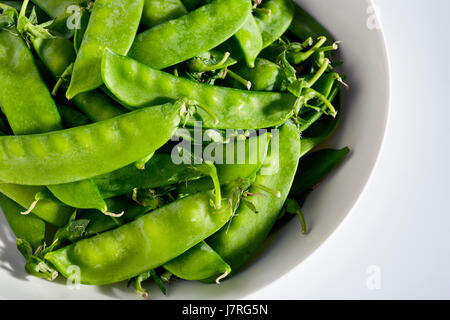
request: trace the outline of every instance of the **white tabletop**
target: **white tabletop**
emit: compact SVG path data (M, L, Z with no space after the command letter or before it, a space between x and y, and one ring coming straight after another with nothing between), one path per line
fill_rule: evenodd
M385 33L391 66L392 78L391 114L382 153L368 187L346 221L320 249L302 264L277 281L246 298L251 299L409 299L422 298L429 299L450 298L450 171L449 167L450 145L450 104L448 100L450 93L450 22L448 16L450 9L450 0L374 0Z

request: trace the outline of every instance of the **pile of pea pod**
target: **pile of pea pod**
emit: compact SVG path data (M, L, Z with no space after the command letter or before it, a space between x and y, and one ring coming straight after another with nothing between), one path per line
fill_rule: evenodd
M17 240L17 247L26 259L25 270L31 275L53 281L58 275L88 285L104 285L125 281L145 297L144 280L152 281L165 293L167 283L174 279L218 283L236 273L250 262L275 225L288 217L298 216L303 234L309 230L301 209L308 195L349 153L349 148L316 150L337 128L341 114L340 91L345 79L335 69L338 44L324 28L292 0L33 0L0 2L0 206ZM245 162L226 164L196 158L194 154L176 149L174 137L206 150L213 144L241 144L246 151ZM178 132L190 132L200 120L204 131L233 132L222 139L216 138L209 144L184 137ZM174 150L195 161L178 163L173 162ZM275 133L278 142L276 150L273 143ZM249 146L258 142L257 151Z

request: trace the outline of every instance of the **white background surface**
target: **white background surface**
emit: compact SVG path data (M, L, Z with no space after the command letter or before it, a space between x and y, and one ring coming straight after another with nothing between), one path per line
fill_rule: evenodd
M257 292L246 297L250 299L413 299L418 298L431 299L450 298L450 172L448 162L450 151L449 98L450 90L450 18L450 0L374 0L385 34L391 66L392 86L391 111L385 142L377 167L363 195L346 220L327 242L307 260L277 281ZM380 270L380 289L370 290L366 283L375 275L372 270Z

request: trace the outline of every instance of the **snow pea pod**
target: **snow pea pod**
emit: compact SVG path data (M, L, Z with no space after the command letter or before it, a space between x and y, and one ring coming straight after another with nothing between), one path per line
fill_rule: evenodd
M289 27L294 18L294 5L292 0L269 0L264 2L259 6L265 9L270 10L270 14L257 15L255 18L259 29L261 33L263 41L263 48L265 48L281 37Z
M164 263L164 268L176 276L182 279L200 281L207 279L216 279L221 276L225 276L231 273L231 268L209 245L204 242L203 241L178 257L165 264Z
M267 167L262 169L269 171L259 173L255 181L259 184L280 192L280 198L276 198L272 196L257 196L250 198L259 213L255 213L246 206L241 204L229 225L226 226L216 233L206 241L231 267L234 273L249 259L264 241L275 223L288 195L297 170L298 162L300 155L300 136L296 125L289 121L280 129L279 136L279 151L271 149L266 161ZM252 187L249 192L257 194L260 191Z
M211 3L203 6L179 18L158 25L137 35L134 43L128 55L133 58L156 69L163 69L194 57L216 47L232 36L245 22L251 10L251 5L250 1L244 0L216 0Z
M30 208L34 202L35 204L31 212L43 220L53 225L60 227L66 224L75 209L53 201L46 199L42 199L35 203L36 199L36 195L42 192L45 192L46 188L45 187L29 186L16 185L14 184L0 183L0 192L20 205L25 208Z
M85 34L74 65L71 81L68 89L66 93L67 98L71 99L79 93L86 92L98 88L102 83L100 72L101 59L103 50L107 47L121 54L127 54L134 40L142 13L143 7L143 0L97 0L94 5Z
M158 149L168 141L175 132L185 111L185 101L142 109L112 119L84 126L43 134L16 136L0 137L0 179L5 182L29 185L46 185L67 183L86 179L118 169L145 157ZM148 124L158 124L157 128ZM21 175L16 174L21 171Z
M253 68L255 64L255 60L263 48L263 39L260 31L256 21L253 15L249 14L247 19L243 26L236 32L234 36L238 43L244 55L248 67Z
M198 179L204 175L199 168L202 164L198 165L174 164L169 154L155 154L146 165L144 170L140 170L133 164L118 170L99 176L93 178L93 180L98 187L103 198L110 198L132 192L134 188L142 189L145 188L152 189L161 187L180 182Z
M152 27L164 22L181 17L187 13L187 11L183 4L180 0L144 0L144 7L141 21L144 25L148 27Z
M233 211L227 199L223 201L221 209L214 209L210 204L212 194L207 192L198 194L175 201L144 216L130 223L92 238L83 240L54 252L48 253L45 258L49 261L66 277L70 276L69 270L73 266L78 266L80 271L80 279L82 284L100 285L113 283L129 279L149 270L154 269L168 262L194 246L215 232L225 224L231 216Z
M203 84L155 70L130 58L117 55L106 50L102 64L102 74L104 82L113 95L122 103L132 109L148 105L164 102L183 97L188 97L197 103L208 108L217 118L217 123L202 110L188 121L189 125L200 118L203 122L203 127L225 129L256 129L276 126L281 124L291 117L296 98L289 93L252 92Z
M0 206L4 214L7 221L13 232L18 239L23 239L30 243L33 249L36 250L39 246L43 244L45 235L45 225L44 221L33 215L29 215L25 216L20 213L25 211L22 207L4 195L0 193Z
M91 179L80 181L63 184L51 185L46 186L54 196L65 204L76 208L85 209L96 209L104 213L108 212L108 208L106 203L103 199L97 186Z
M261 58L257 58L255 62L254 68L250 68L245 65L239 65L232 70L252 83L252 87L251 90L256 91L280 91L281 87L283 81L287 80L286 75L279 65L268 60ZM239 88L241 85L233 81L230 81L229 84L235 88Z
M62 121L55 104L45 84L42 79L36 66L31 52L15 30L0 30L0 102L3 113L5 114L12 129L15 134L27 134L57 130L62 128Z

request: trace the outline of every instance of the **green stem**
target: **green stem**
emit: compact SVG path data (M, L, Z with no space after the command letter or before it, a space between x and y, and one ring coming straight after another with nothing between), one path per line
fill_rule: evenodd
M249 81L245 79L239 75L228 69L227 71L227 75L228 75L233 79L237 81L247 88L247 90L250 90L252 86L252 83Z
M326 58L322 64L318 71L307 83L307 87L312 87L322 76L327 69L330 64L330 60Z

